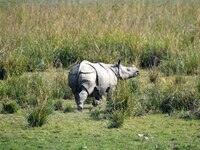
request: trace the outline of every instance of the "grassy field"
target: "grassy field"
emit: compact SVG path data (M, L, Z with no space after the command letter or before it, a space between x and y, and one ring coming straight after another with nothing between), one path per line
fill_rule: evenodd
M9 149L120 149L154 149L195 150L200 149L200 121L200 21L200 0L135 0L115 1L65 0L49 1L29 0L0 0L0 150ZM105 102L100 108L91 108L91 99L87 101L86 108L82 113L76 112L74 99L71 91L67 85L67 77L68 69L74 64L86 59L93 62L116 63L120 57L123 65L135 64L140 71L140 76L134 79L119 82L117 89L113 96L112 101L105 106Z
M200 136L199 132L200 126L200 121L192 118L188 112L182 111L180 112L176 111L169 114L163 114L152 109L145 113L145 107L138 108L137 97L145 102L145 99L141 97L145 97L149 94L139 94L139 96L136 92L134 97L130 98L136 105L131 109L137 109L132 112L136 113L135 117L127 117L121 128L109 128L110 120L105 118L104 110L106 106L105 99L103 99L103 104L97 108L93 108L91 104L86 104L83 112L77 112L76 109L75 101L61 99L64 108L70 107L71 108L70 112L54 111L48 118L47 122L41 127L31 127L27 121L27 118L32 109L28 108L20 109L16 114L0 114L0 149L31 149L92 149L133 149L137 150L150 149L158 149L162 150L169 149L183 149L188 150L192 149L196 150L200 148ZM140 75L137 79L129 80L128 82L123 81L119 84L123 87L125 82L126 84L135 81L137 81L140 85L142 92L148 92L148 88L145 90L144 86L151 88L155 85L148 80L148 71L141 71ZM66 77L66 71L61 71L50 70L39 74L52 82L53 82L54 77L59 77L62 72ZM185 84L191 87L195 87L195 76L185 76L186 82ZM175 77L167 77L163 76L159 78L163 84L166 82L174 82ZM96 118L91 115L94 110L101 110L99 115ZM33 73L23 74L23 76L34 76ZM126 93L121 96L126 97Z
M75 112L70 113L54 112L49 118L48 123L41 127L37 128L28 128L24 116L24 112L21 111L13 115L0 115L0 145L2 150L7 149L31 149L81 149L128 149L139 150L152 149L170 150L174 149L187 150L196 150L200 148L200 136L199 132L200 122L197 120L185 120L163 114L152 114L144 116L126 119L123 128L115 129L108 129L108 121L104 119L98 120L93 120L90 116L89 110L87 108L83 113Z

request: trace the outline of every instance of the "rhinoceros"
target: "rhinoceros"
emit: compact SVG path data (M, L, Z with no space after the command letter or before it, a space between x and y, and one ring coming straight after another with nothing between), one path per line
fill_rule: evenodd
M122 80L132 78L138 75L139 74L139 70L133 65L129 67L122 66L120 60L115 64L96 63L92 63L88 61L84 60L79 64L74 65L70 70L68 76L68 84L70 88L71 88L74 95L77 106L77 108L79 111L83 110L83 106L84 102L87 98L88 97L95 97L96 100L93 103L94 106L98 105L101 101L103 95L107 95L107 100L108 102L111 98L112 92L113 92L117 84L118 79Z

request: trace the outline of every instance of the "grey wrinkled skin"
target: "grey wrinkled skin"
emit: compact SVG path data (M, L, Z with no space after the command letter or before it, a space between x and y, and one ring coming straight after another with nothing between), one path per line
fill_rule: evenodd
M117 80L119 79L123 80L135 77L139 74L139 70L134 66L126 67L121 65L120 61L116 64L93 63L92 63L88 61L84 60L79 64L77 64L70 69L68 76L68 83L75 97L75 100L79 111L81 111L83 108L84 101L89 97L95 97L96 100L93 103L94 106L98 105L101 101L102 97L102 95L106 95L108 101L111 97L112 93L114 90L117 84Z

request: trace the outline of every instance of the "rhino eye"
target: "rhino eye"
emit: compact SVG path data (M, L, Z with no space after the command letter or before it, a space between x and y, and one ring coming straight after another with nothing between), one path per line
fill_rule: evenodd
M127 71L130 71L130 68L127 68Z

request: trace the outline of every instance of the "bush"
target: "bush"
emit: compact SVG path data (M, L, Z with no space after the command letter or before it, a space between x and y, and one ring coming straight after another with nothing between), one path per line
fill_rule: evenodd
M27 120L30 126L33 127L39 127L43 125L47 122L48 118L48 116L52 113L52 109L50 107L46 106L42 107L38 107L34 108L30 114L28 115Z
M18 111L19 107L17 103L15 101L11 100L4 100L2 109L2 113L14 113Z
M119 111L114 111L110 117L110 123L108 127L111 128L118 128L123 126L125 117L123 112Z
M56 100L54 103L54 110L63 110L63 107L62 100Z

